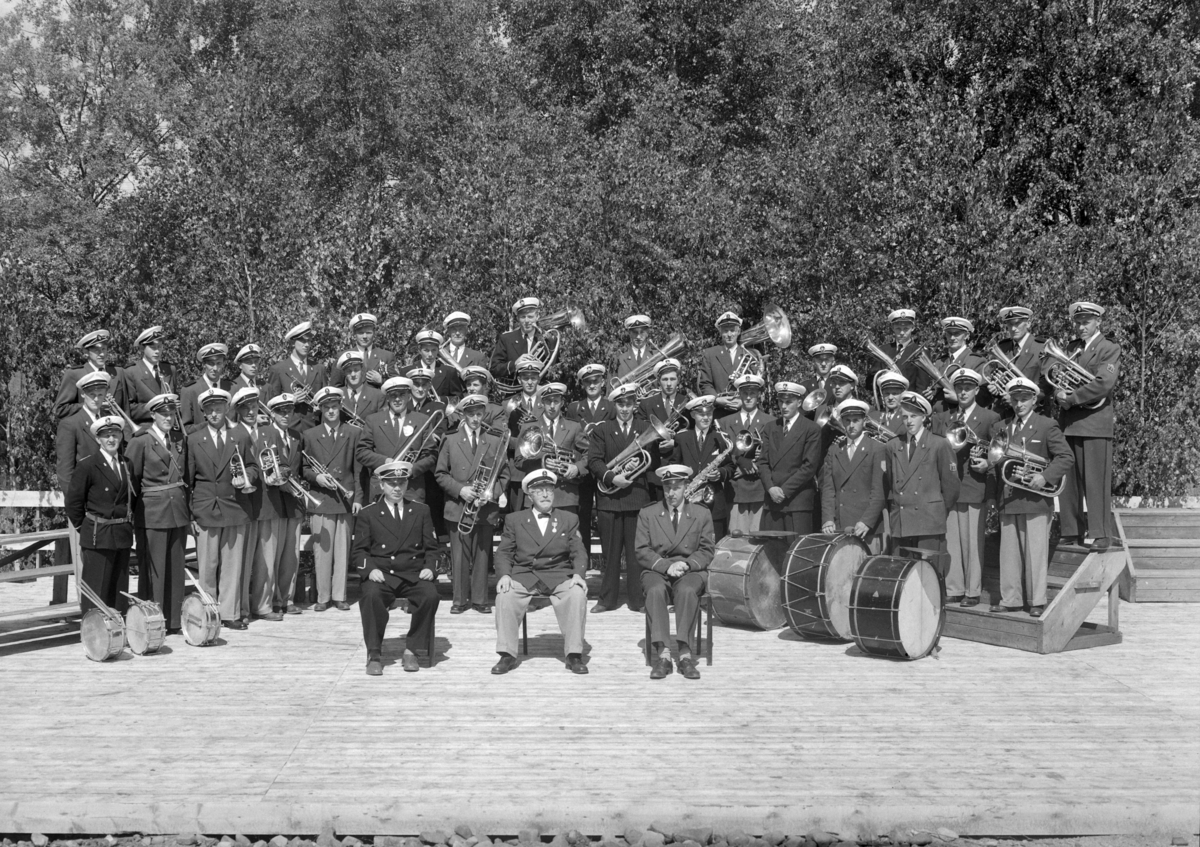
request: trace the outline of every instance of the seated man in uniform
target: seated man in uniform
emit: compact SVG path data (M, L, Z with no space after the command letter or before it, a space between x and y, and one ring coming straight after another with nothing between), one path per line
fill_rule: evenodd
M383 489L383 497L377 502L359 511L355 518L351 561L362 575L360 607L367 658L366 674L382 675L382 641L389 618L389 608L396 598L404 598L410 603L411 617L401 661L404 671L417 672L420 666L412 646L428 644L440 599L429 560L439 551L429 510L423 503L405 500L408 478L411 472L411 462L393 461L379 466L374 472Z
M498 662L492 669L493 674L505 674L519 665L516 658L518 629L533 596L549 597L563 635L567 670L577 674L589 673L582 657L586 615L587 587L584 576L587 565L587 554L580 535L577 515L553 507L557 477L551 470L539 469L527 474L522 481L522 489L532 502L532 508L511 513L506 517L501 540L495 554L495 565L498 578L495 604Z
M692 652L692 640L699 608L699 597L704 593L707 582L706 571L714 556L715 544L712 516L706 508L685 502L685 490L692 471L686 465L668 464L658 469L657 474L663 485L664 501L647 506L638 513L635 547L645 598L645 612L649 622L651 647L657 657L653 662L650 679L661 679L673 672L669 647L668 601L675 604L679 670L687 680L700 678Z

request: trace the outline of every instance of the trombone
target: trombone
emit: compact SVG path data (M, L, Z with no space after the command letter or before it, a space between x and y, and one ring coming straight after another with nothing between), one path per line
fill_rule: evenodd
M671 432L657 417L650 415L650 425L634 441L606 464L606 470L614 472L614 476L626 476L627 484L641 475L649 468L652 459L646 447L655 441L668 440L673 436ZM597 490L606 495L610 495L624 487L614 484L607 484L602 478L597 481Z
M140 429L138 425L134 423L130 417L116 402L112 395L106 395L99 405L102 411L109 415L115 415L120 417L129 429L131 433L135 433Z
M436 431L447 416L439 409L435 409L433 413L420 425L400 448L393 461L404 461L415 462L420 453L431 438L440 440Z
M335 489L340 496L348 501L353 501L353 495L331 472L328 466L320 462L313 457L307 451L301 450L301 455L313 468L317 475L326 475L334 482Z
M457 532L462 535L469 535L473 530L483 507L489 502L501 469L506 462L506 451L511 438L511 433L505 431L494 456L488 464L488 448L483 450L468 483L476 498L464 505L458 523Z

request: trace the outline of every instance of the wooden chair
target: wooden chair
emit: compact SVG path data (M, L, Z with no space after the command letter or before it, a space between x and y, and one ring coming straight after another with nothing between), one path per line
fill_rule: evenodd
M713 657L712 600L711 594L706 591L700 597L696 616L695 633L698 655L704 655L706 666L711 666ZM645 622L644 658L647 666L652 665L652 650L650 626L648 615L644 615ZM702 624L706 630L706 640L702 635Z

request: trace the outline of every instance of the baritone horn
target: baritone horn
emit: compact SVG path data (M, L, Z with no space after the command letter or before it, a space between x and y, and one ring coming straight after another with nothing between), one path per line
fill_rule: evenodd
M980 374L985 380L991 393L998 398L1004 397L1006 393L1006 386L1014 379L1024 375L1012 359L1002 352L997 342L993 341L985 350L992 357L980 367Z
M987 458L990 467L1000 464L1000 471L1003 482L1013 487L1047 497L1055 497L1061 494L1065 486L1065 476L1054 486L1048 482L1042 487L1033 486L1033 476L1044 474L1049 464L1048 460L1012 443L1007 432L1003 432L996 435L991 441L987 450Z
M650 415L650 425L634 441L606 464L606 470L613 472L615 476L624 476L630 481L642 475L650 466L652 459L646 447L656 441L663 441L673 439L673 433L656 416ZM609 496L623 487L605 483L602 478L597 481L597 490Z
M1095 381L1096 376L1082 366L1053 339L1048 339L1045 344L1040 357L1049 364L1042 373L1046 381L1053 388L1066 392L1075 391ZM1107 398L1102 397L1084 407L1090 409L1099 409Z
M661 348L649 341L646 343L655 350L647 359L622 377L611 376L608 381L610 388L614 389L623 384L630 383L638 385L637 400L649 399L660 392L655 382L657 378L655 372L658 365L685 349L689 343L685 336L679 333L674 333Z
M569 306L563 309L538 319L536 329L540 336L527 353L541 363L541 376L545 375L555 363L561 348L561 331L569 327L581 332L587 331L587 320L580 309ZM495 383L496 390L505 395L515 394L522 389L518 383L506 383L497 379Z

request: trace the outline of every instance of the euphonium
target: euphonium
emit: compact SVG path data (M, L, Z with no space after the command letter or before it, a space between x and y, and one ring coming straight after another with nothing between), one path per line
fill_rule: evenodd
M469 535L474 529L481 509L490 501L492 492L499 474L506 461L506 451L512 435L506 430L495 452L489 457L490 450L485 446L467 484L475 494L475 499L464 505L457 526L458 534Z
M565 466L574 463L575 457L571 450L561 447L555 443L539 424L530 427L518 437L516 452L522 459L530 460L540 457L542 467L557 474L562 474Z
M1082 366L1055 341L1051 339L1046 341L1040 357L1049 363L1042 373L1046 381L1054 389L1071 392L1095 381L1096 376ZM1107 398L1101 398L1084 406L1089 409L1101 408Z
M651 414L649 427L615 457L606 464L606 470L611 471L617 476L624 476L631 481L645 472L650 466L652 459L646 447L656 440L670 440L674 434L656 417ZM609 496L619 490L621 486L606 484L601 478L597 483L597 490Z
M1055 486L1047 482L1044 487L1034 487L1031 480L1035 475L1043 474L1049 465L1049 460L1028 451L1011 443L1007 432L1002 432L995 436L988 445L987 456L989 466L1000 464L1001 479L1010 486L1044 496L1051 497L1060 495L1065 486L1065 477Z
M985 351L992 357L980 367L980 373L986 381L990 391L995 397L1002 398L1006 395L1006 387L1009 382L1023 375L1012 360L1000 350L998 343L993 341Z
M956 391L950 376L962 366L953 363L944 374L929 357L924 347L920 347L913 359L916 365L926 372L934 381L939 383L945 392L952 396L956 396Z

